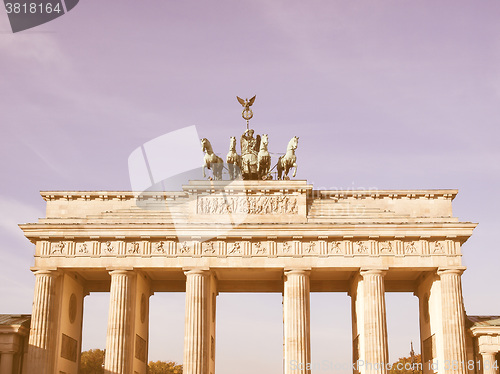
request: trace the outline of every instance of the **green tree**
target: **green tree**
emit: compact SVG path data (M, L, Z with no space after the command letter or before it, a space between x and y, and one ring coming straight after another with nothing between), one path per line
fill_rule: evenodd
M104 374L103 361L104 363L104 350L98 349L90 349L92 350L82 352L80 365L79 374Z
M421 354L414 355L413 362L411 357L404 357L393 363L391 368L388 372L388 374L422 374Z
M148 365L148 368L147 373L150 374L182 374L183 370L182 365L178 365L174 362L156 361L157 362L150 361Z

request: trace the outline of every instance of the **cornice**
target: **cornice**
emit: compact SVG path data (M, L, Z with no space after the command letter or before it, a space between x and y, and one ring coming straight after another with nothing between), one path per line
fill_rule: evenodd
M254 183L247 181L243 183L221 183L213 182L209 184L204 180L199 183L192 183L183 187L183 191L157 191L153 192L143 191L109 191L105 190L95 191L78 191L54 190L40 191L42 198L46 201L62 200L67 201L78 200L87 201L98 200L102 201L113 200L129 200L140 199L163 200L169 198L186 197L191 193L213 193L222 191L235 192L247 191L266 192L274 191L299 192L309 192L313 198L328 199L361 198L384 199L382 198L399 199L454 199L458 193L458 189L398 190L314 190L312 185L308 185L302 181L288 181L284 183L280 181L273 181Z

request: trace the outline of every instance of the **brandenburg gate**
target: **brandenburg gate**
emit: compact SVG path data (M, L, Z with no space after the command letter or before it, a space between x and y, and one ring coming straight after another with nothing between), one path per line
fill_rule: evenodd
M385 305L385 292L413 292L419 299L421 348L425 373L445 373L445 362L467 363L461 281L462 267L462 246L472 233L475 224L458 220L451 212L456 190L329 191L315 189L304 180L235 180L231 182L205 180L187 182L182 191L133 193L120 191L46 191L41 194L47 205L46 216L35 223L20 225L27 238L36 245L34 272L36 279L28 357L28 374L77 373L82 339L83 298L93 291L110 292L110 299L105 361L105 373L145 373L148 359L148 328L149 298L155 292L186 292L184 359L184 374L215 374L217 295L222 292L278 292L283 294L284 373L308 373L311 360L310 335L310 292L348 292L352 301L352 361L360 363L353 371L360 374L387 373L388 345ZM466 374L467 367L460 363L453 373Z
M419 299L421 348L424 374L452 372L466 374L470 352L466 349L465 318L461 284L462 266L462 247L477 224L459 221L451 212L457 190L393 190L387 191L317 190L305 181L288 179L289 170L297 167L295 152L299 137L293 136L285 152L277 161L277 177L272 178L267 134L254 136L254 130L249 128L255 96L249 100L240 99L247 128L240 140L241 156L236 151L236 139L232 136L226 163L214 152L208 139L203 138L204 168L213 172L209 180L188 181L180 191L144 192L110 191L46 191L41 194L47 205L46 216L35 223L21 225L26 237L36 245L34 271L36 278L26 373L49 374L77 374L81 350L84 297L91 292L111 292L104 367L107 374L145 374L148 360L149 298L154 292L186 292L183 373L188 374L215 374L216 320L217 295L222 292L278 292L283 294L283 368L285 374L311 373L310 314L310 292L348 292L352 301L352 359L354 374L387 374L388 350L385 292L413 292ZM224 164L229 171L230 181L222 181Z

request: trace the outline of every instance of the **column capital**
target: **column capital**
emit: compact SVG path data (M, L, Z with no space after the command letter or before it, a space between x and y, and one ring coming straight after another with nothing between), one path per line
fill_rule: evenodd
M131 275L135 273L132 269L119 269L107 268L108 272L111 276L116 275L121 275L119 274L126 275Z
M195 268L184 268L182 269L184 273L186 276L191 275L197 274L202 275L208 275L212 272L211 271L208 267L199 267Z
M284 270L284 274L285 276L292 275L309 275L311 271L311 268L285 268Z
M31 268L32 272L36 275L47 275L56 277L56 276L60 275L60 271L59 271L56 269L37 269Z
M385 276L385 275L389 269L387 268L361 268L359 272L361 276L370 275L376 275Z
M466 269L466 267L462 266L460 267L452 267L448 268L442 267L437 269L437 274L440 276L444 274L455 274L462 275L463 273Z
M480 345L479 349L479 352L480 354L485 356L486 355L490 355L497 356L495 355L499 352L498 351L491 347L482 347Z

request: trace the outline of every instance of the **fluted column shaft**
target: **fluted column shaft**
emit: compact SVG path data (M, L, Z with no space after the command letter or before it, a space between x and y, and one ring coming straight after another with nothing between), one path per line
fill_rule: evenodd
M208 292L209 272L204 270L190 270L185 272L187 278L186 283L185 333L184 348L184 361L183 374L208 374L209 368L208 360L209 348L209 327Z
M496 361L496 354L493 352L481 352L483 364L483 374L498 374L498 362L494 362Z
M466 365L467 359L465 345L465 321L462 295L461 276L464 270L458 269L445 269L437 271L441 281L443 334L444 354L444 360L451 363L456 362L458 367L454 372L461 374L466 374Z
M130 314L131 308L131 287L133 272L125 270L114 270L110 272L111 278L110 299L106 346L105 359L105 374L129 374L132 369L130 366L131 358L133 355L133 343L129 336L130 326L132 322Z
M285 272L284 295L283 303L284 315L284 356L285 374L306 374L310 373L311 354L310 341L310 284L309 271L305 270L291 270Z
M40 270L35 272L36 279L30 332L27 362L27 372L41 374L51 374L51 362L50 351L51 347L52 321L54 312L55 286L57 274L55 271Z
M13 366L13 364L14 352L2 352L0 355L0 374L12 374Z
M364 322L365 344L365 362L364 364L366 373L386 374L387 370L386 366L388 362L388 345L386 315L384 279L385 271L381 270L362 270L360 273L363 279L364 307Z

